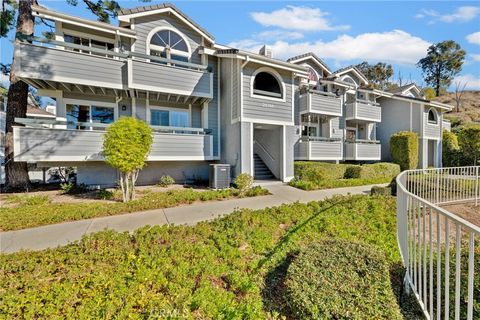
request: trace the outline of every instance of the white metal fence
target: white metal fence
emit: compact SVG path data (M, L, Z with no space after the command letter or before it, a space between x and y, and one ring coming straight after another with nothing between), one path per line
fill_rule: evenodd
M478 208L480 198L479 183L480 166L443 168L404 171L397 178L397 232L398 242L406 272L405 279L407 290L412 290L419 302L427 319L480 319L480 226L474 224L449 211L441 206L463 203ZM480 215L477 209L477 219Z

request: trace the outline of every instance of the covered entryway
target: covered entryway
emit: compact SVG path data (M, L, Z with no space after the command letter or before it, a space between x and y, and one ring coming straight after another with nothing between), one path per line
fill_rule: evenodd
M253 129L253 168L255 180L266 180L281 179L282 154L283 155L282 149L283 147L282 134L282 126L271 125L267 124L254 124Z

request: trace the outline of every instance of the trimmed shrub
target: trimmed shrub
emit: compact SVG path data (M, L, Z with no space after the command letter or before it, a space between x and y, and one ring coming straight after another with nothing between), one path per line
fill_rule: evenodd
M158 186L159 185L161 187L167 187L175 183L175 181L171 176L167 175L162 175L159 180Z
M448 167L455 167L460 165L460 156L461 156L459 148L458 139L455 133L445 130L443 130L442 137L442 162L443 166Z
M401 131L403 132L398 132L392 135L390 139L390 149L392 160L395 163L399 164L402 171L417 168L418 162L418 138L416 133L408 131Z
M234 183L237 189L238 189L241 196L246 195L247 193L252 187L254 179L252 176L247 173L242 173L235 178Z
M469 124L471 125L466 125L461 128L458 133L458 140L461 151L465 160L464 165L477 165L480 158L480 125L476 124Z
M388 196L392 194L392 191L390 186L383 187L381 186L373 186L370 191L371 195L383 195Z
M362 167L358 166L348 166L345 171L344 178L347 179L357 178L361 178Z
M295 319L403 319L390 284L388 264L384 254L375 247L346 240L327 240L320 242L314 242L300 252L288 268L287 275L285 282L286 293L291 304L291 310Z

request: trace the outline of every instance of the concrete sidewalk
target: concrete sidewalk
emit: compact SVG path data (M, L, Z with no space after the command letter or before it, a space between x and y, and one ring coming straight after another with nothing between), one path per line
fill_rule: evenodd
M234 199L222 201L215 201L162 209L158 209L140 212L55 224L20 230L0 233L0 253L10 253L22 250L39 250L61 246L80 239L84 235L108 229L112 229L120 232L131 231L147 225L161 225L165 224L176 225L186 224L193 225L201 221L207 221L243 208L254 209L262 209L268 207L277 206L285 203L319 201L334 195L359 194L368 194L373 185L313 191L303 191L284 184L276 183L262 186L270 191L271 195L250 198Z

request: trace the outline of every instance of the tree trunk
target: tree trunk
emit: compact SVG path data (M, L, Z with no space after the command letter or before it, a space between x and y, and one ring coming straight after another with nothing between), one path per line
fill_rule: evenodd
M15 66L16 58L14 53L10 76L10 84L8 94L6 122L6 139L5 154L6 188L10 190L28 190L30 183L28 174L27 163L15 161L13 151L13 128L15 117L26 117L28 97L28 85L16 77L15 70ZM19 3L17 23L16 28L17 36L29 36L33 35L34 29L34 18L32 14L31 6L38 2L35 0L20 0ZM16 37L15 43L20 42Z

